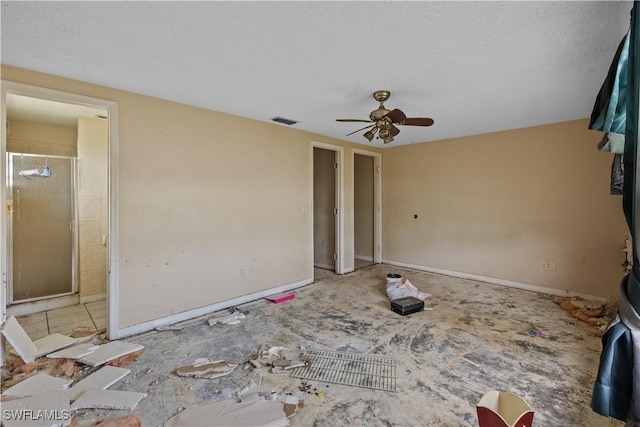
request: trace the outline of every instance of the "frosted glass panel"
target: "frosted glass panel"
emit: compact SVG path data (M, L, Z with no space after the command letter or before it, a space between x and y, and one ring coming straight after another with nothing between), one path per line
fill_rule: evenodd
M53 295L72 292L72 253L73 237L71 225L73 218L73 159L9 154L12 170L11 188L14 208L11 217L13 228L12 238L13 250L13 301L45 297Z

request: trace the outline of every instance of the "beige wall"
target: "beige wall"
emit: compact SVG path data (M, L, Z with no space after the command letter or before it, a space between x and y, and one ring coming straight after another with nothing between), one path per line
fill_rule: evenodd
M364 259L373 260L374 250L374 157L356 154L354 156L354 230L355 234L354 241L355 247L354 251L356 257L360 257Z
M106 277L107 255L106 250L107 220L107 170L108 136L107 120L93 117L82 117L78 118L78 158L79 178L78 201L79 235L79 289L81 298L92 296L99 296L106 293Z
M422 266L467 273L540 286L607 297L615 295L622 272L620 265L623 260L621 249L627 230L621 210L621 197L608 195L611 154L596 151L600 133L587 130L587 120L569 122L416 145L395 147L384 151L383 192L384 196L383 223L384 258ZM542 261L555 262L555 271L542 269Z
M311 279L313 274L312 259L313 240L312 209L312 170L311 141L344 146L344 158L350 158L352 148L366 148L279 125L252 120L3 65L2 79L118 102L119 140L118 167L119 193L117 217L119 222L118 243L118 327L122 329L152 320L283 285ZM353 214L351 165L344 161L345 269L353 268L353 231L349 219ZM242 268L254 265L256 271L241 275Z
M77 128L73 127L59 126L29 121L15 120L11 120L9 126L9 132L7 135L7 151L12 152L36 154L68 156L75 157L76 153Z

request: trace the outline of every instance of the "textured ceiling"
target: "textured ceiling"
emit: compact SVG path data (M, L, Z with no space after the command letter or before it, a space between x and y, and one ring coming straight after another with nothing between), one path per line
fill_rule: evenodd
M345 137L365 124L335 122L336 118L365 118L378 106L371 93L382 88L392 91L386 108L400 108L410 117L432 117L436 124L428 128L403 126L393 145L400 145L564 121L587 117L619 43L628 28L632 2L544 2L402 2L243 2L1 2L1 63L30 69L264 121L279 116L299 121L291 127L352 142L367 143L361 132ZM371 145L384 145L375 138Z

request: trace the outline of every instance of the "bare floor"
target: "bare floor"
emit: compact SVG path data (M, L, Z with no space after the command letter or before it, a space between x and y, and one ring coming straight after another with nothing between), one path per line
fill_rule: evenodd
M249 312L239 325L208 325L206 319L227 313L217 313L182 323L182 331L154 331L125 339L146 346L142 358L129 365L131 374L110 388L148 393L133 412L148 426L161 425L182 408L230 397L253 381L278 391L290 392L304 400L304 405L290 421L292 426L477 426L475 406L484 393L492 389L510 391L525 399L535 409L534 426L597 427L623 425L594 414L589 405L601 348L600 339L590 335L592 328L571 318L553 302L551 296L382 265L373 265L343 276L316 269L316 283L294 291L296 298L278 305L262 300L239 307ZM375 354L398 358L397 391L392 392L311 381L313 387L324 392L322 397L298 390L302 380L251 368L243 369L244 363L255 355L262 345ZM420 289L433 295L425 303L434 310L401 316L389 310L385 276L390 272L400 273ZM193 363L197 358L230 359L240 364L229 376L213 379L183 378L172 373L177 367ZM81 413L85 419L122 416L128 412L96 410ZM546 338L529 335L533 327L545 334Z

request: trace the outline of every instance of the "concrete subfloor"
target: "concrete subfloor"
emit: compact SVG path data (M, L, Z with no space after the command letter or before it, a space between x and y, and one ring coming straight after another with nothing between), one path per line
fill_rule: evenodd
M475 406L485 392L493 389L510 391L525 399L535 409L534 426L590 427L619 426L624 424L598 416L588 407L601 349L600 339L589 335L593 328L570 317L546 295L383 265L373 265L343 276L316 269L316 283L294 291L296 298L278 305L262 300L239 307L250 312L240 324L209 326L206 319L228 313L218 313L181 323L182 331L153 331L124 339L145 346L145 351L139 360L127 366L133 372L110 388L149 393L133 412L142 419L145 426L161 425L180 409L229 397L253 381L278 391L291 392L306 403L290 421L291 426L477 426ZM256 354L261 345L369 353L398 358L398 391L390 392L306 380L325 395L321 397L298 390L302 380L250 368L242 370L242 364ZM389 310L385 277L388 272L399 272L421 290L432 294L425 304L434 309L403 317ZM215 379L183 378L172 373L177 367L193 363L197 358L232 359L241 365L230 375ZM126 415L126 411L87 410L81 413L85 419ZM550 338L531 337L529 321Z

